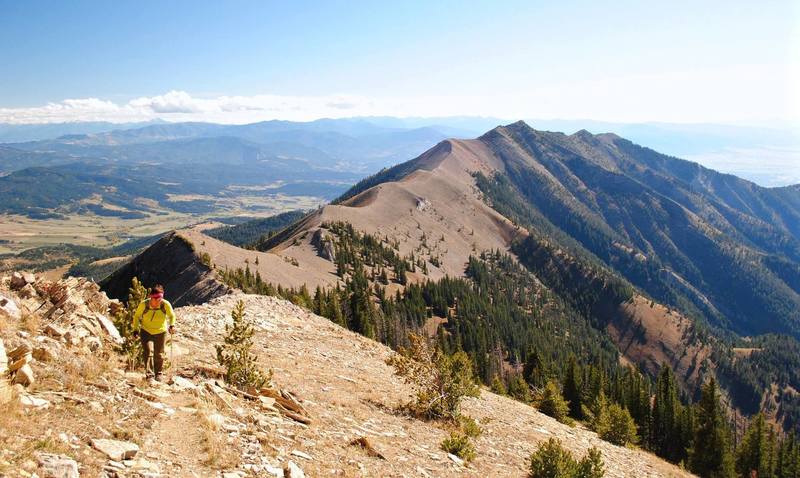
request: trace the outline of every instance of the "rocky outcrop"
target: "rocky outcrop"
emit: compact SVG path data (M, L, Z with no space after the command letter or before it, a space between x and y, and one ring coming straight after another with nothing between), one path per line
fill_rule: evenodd
M45 453L39 453L37 457L41 472L45 478L80 478L77 462L68 456Z
M132 442L108 439L92 439L91 442L92 447L108 456L112 460L119 461L131 459L138 453L139 449L138 445Z
M216 274L210 265L206 264L196 252L193 243L178 233L174 232L166 235L124 266L113 273L101 283L101 288L111 297L122 300L127 298L132 279L136 276L147 288L160 282L165 288L166 296L174 306L179 306L204 303L216 297L230 293L231 289L216 278Z
M110 316L119 304L109 300L96 283L85 279L72 277L54 282L29 274L16 274L0 278L0 303L6 312L0 316L5 318L9 327L13 329L24 323L26 330L21 330L13 337L6 337L5 344L0 340L0 402L8 401L12 396L10 385L17 387L22 405L35 407L46 406L48 402L40 398L26 395L27 389L36 382L35 363L55 362L64 349L71 348L78 354L107 352L122 340ZM16 313L8 314L11 305Z
M75 279L53 282L37 279L32 285L36 295L23 299L6 278L0 279L0 292L16 302L29 319L6 321L0 335L13 363L23 359L40 378L32 389L15 384L23 413L0 436L0 463L18 476L140 476L292 476L525 476L530 454L539 442L555 436L577 456L593 446L601 450L609 478L635 475L642 477L685 476L685 472L642 451L611 445L584 428L564 426L527 405L483 390L480 396L466 400L462 411L480 423L483 433L476 440L477 458L468 464L439 450L448 431L434 424L397 413L398 407L413 395L413 389L397 378L386 362L392 350L279 298L239 294L225 295L205 304L177 308L180 326L170 357L169 380L144 386L142 372L126 370L126 358L115 353L113 323L97 320L98 314L110 316L120 303L108 300L93 282ZM253 351L262 370L273 370L270 387L233 388L221 379L225 371L217 365L214 345L222 342L233 306L243 300L246 315L254 326ZM30 457L30 443L49 439L72 456L39 452ZM0 346L0 372L5 354Z
M0 295L0 317L6 317L12 319L21 319L21 312L14 301L7 297Z
M320 228L316 230L312 239L312 244L315 246L320 257L332 262L336 260L334 244L333 239L329 233Z
M12 394L9 381L6 377L8 373L7 358L3 341L0 338L0 404L5 403L10 400Z

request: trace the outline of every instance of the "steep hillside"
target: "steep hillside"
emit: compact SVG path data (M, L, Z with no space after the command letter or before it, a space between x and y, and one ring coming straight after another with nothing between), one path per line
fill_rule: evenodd
M491 131L481 138L502 160L506 170L482 183L482 188L497 209L553 238L564 234L659 301L706 318L712 324L746 334L772 332L800 334L796 311L800 309L800 294L790 277L799 262L800 242L797 235L797 199L783 190L763 189L749 182L702 168L695 164L661 155L612 135L591 135L583 131L571 136L537 131L520 122Z
M3 406L4 433L0 434L0 472L15 475L34 472L43 477L63 469L80 476L220 476L222 472L246 476L491 476L526 477L528 458L539 442L555 437L580 457L593 445L601 450L608 477L639 476L688 476L685 472L643 451L611 445L580 426L572 428L559 423L528 406L485 390L465 403L463 412L477 420L484 432L476 439L477 457L470 465L459 464L438 447L449 431L444 426L407 417L397 410L413 391L384 363L393 351L280 299L236 294L216 299L205 305L177 308L179 332L173 343L169 384L148 387L140 372L125 372L122 358L113 352L113 337L87 320L113 306L89 283L61 282L75 307L45 318L37 311L27 319L3 317L0 341L9 351L31 341L37 350L29 361L36 382L26 387L17 386L18 398ZM221 342L231 308L241 299L256 328L254 343L260 364L273 370L273 389L288 395L303 414L282 414L274 399L251 400L241 393L235 394L212 376L216 367L213 345ZM27 311L50 299L44 282L35 278L28 299L9 289L10 280L0 279L0 293ZM383 458L374 457L350 442L363 436ZM52 334L63 327L69 327L64 339Z
M205 236L197 229L181 232L216 269L218 278L234 288L289 298L341 324L393 346L404 344L407 332L424 330L448 351L466 350L486 384L496 376L513 382L530 360L542 360L551 376L562 377L569 357L575 355L582 368L595 366L617 377L631 363L654 378L665 363L672 367L685 394L696 398L700 384L716 374L735 406L749 415L760 408L767 388L782 390L771 413L791 429L797 413L793 395L794 379L782 374L769 346L744 358L731 352L742 334L798 331L798 242L793 220L797 211L797 188L768 189L642 148L611 134L593 135L583 131L570 135L533 130L522 122L497 128L475 140L446 140L417 158L367 178L337 200L260 243L261 252L241 250ZM544 384L526 376L534 389Z

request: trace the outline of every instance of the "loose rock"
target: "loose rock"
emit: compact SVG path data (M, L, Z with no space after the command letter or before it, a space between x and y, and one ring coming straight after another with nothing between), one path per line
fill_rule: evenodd
M6 316L12 319L17 320L21 319L21 311L13 300L4 296L0 296L0 316Z
M34 375L30 365L26 363L20 368L16 372L13 377L12 382L14 384L18 384L27 387L31 386L35 381Z
M32 353L33 358L41 362L49 362L53 361L57 359L57 355L51 348L44 346L39 346L34 349Z
M63 329L52 324L47 324L43 330L45 334L55 338L60 338L64 336L66 332Z
M464 464L464 460L457 456L450 453L447 454L447 455L449 459L459 466L463 466Z
M111 460L120 461L133 458L139 452L139 446L135 443L124 441L105 439L92 439L91 444L94 448L108 456Z
M305 478L305 475L301 468L294 463L293 461L289 461L284 469L284 478Z
M20 402L24 407L37 408L46 408L50 406L50 402L45 399L29 395L21 395L20 398Z
M80 478L77 462L69 457L61 455L41 453L37 456L39 463L40 470L42 478Z
M18 295L22 298L27 299L32 298L37 296L37 292L35 288L34 288L32 284L27 284L18 291Z
M23 272L25 273L14 272L11 277L10 285L13 290L19 290L29 284L33 284L35 281L35 275L31 273Z
M96 319L102 328L111 338L115 343L121 343L123 339L115 325L103 314L98 313L94 315Z

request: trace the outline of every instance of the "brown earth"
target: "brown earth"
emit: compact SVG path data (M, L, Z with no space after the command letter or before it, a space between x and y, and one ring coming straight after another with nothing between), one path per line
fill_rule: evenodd
M287 277L290 281L302 281L312 287L334 283L336 279L331 273L335 270L333 264L320 257L312 243L314 233L322 223L349 222L358 230L380 237L388 237L399 242L399 254L404 255L416 254L428 259L439 258L440 266L428 265L428 277L435 280L446 275L462 276L469 255L492 249L507 251L512 238L521 233L514 225L483 202L474 183L473 173L479 171L487 173L500 166L483 143L477 140L449 140L441 143L415 161L417 169L400 181L383 183L360 194L341 204L326 206L310 217L296 233L270 252L290 260L278 268L260 268L263 279L288 285L280 280ZM292 258L298 264L303 274L289 272ZM329 273L321 276L315 272Z
M656 375L664 363L669 364L682 384L691 391L703 378L700 374L702 364L710 359L711 349L708 345L690 340L694 327L693 322L675 311L636 294L632 301L621 305L618 312L607 326L609 334L627 359L637 364L652 375Z

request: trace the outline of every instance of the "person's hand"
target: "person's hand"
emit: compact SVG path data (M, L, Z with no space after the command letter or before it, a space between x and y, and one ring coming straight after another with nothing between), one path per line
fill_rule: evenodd
M170 325L168 329L170 334L175 334L175 330L176 330L174 325Z

